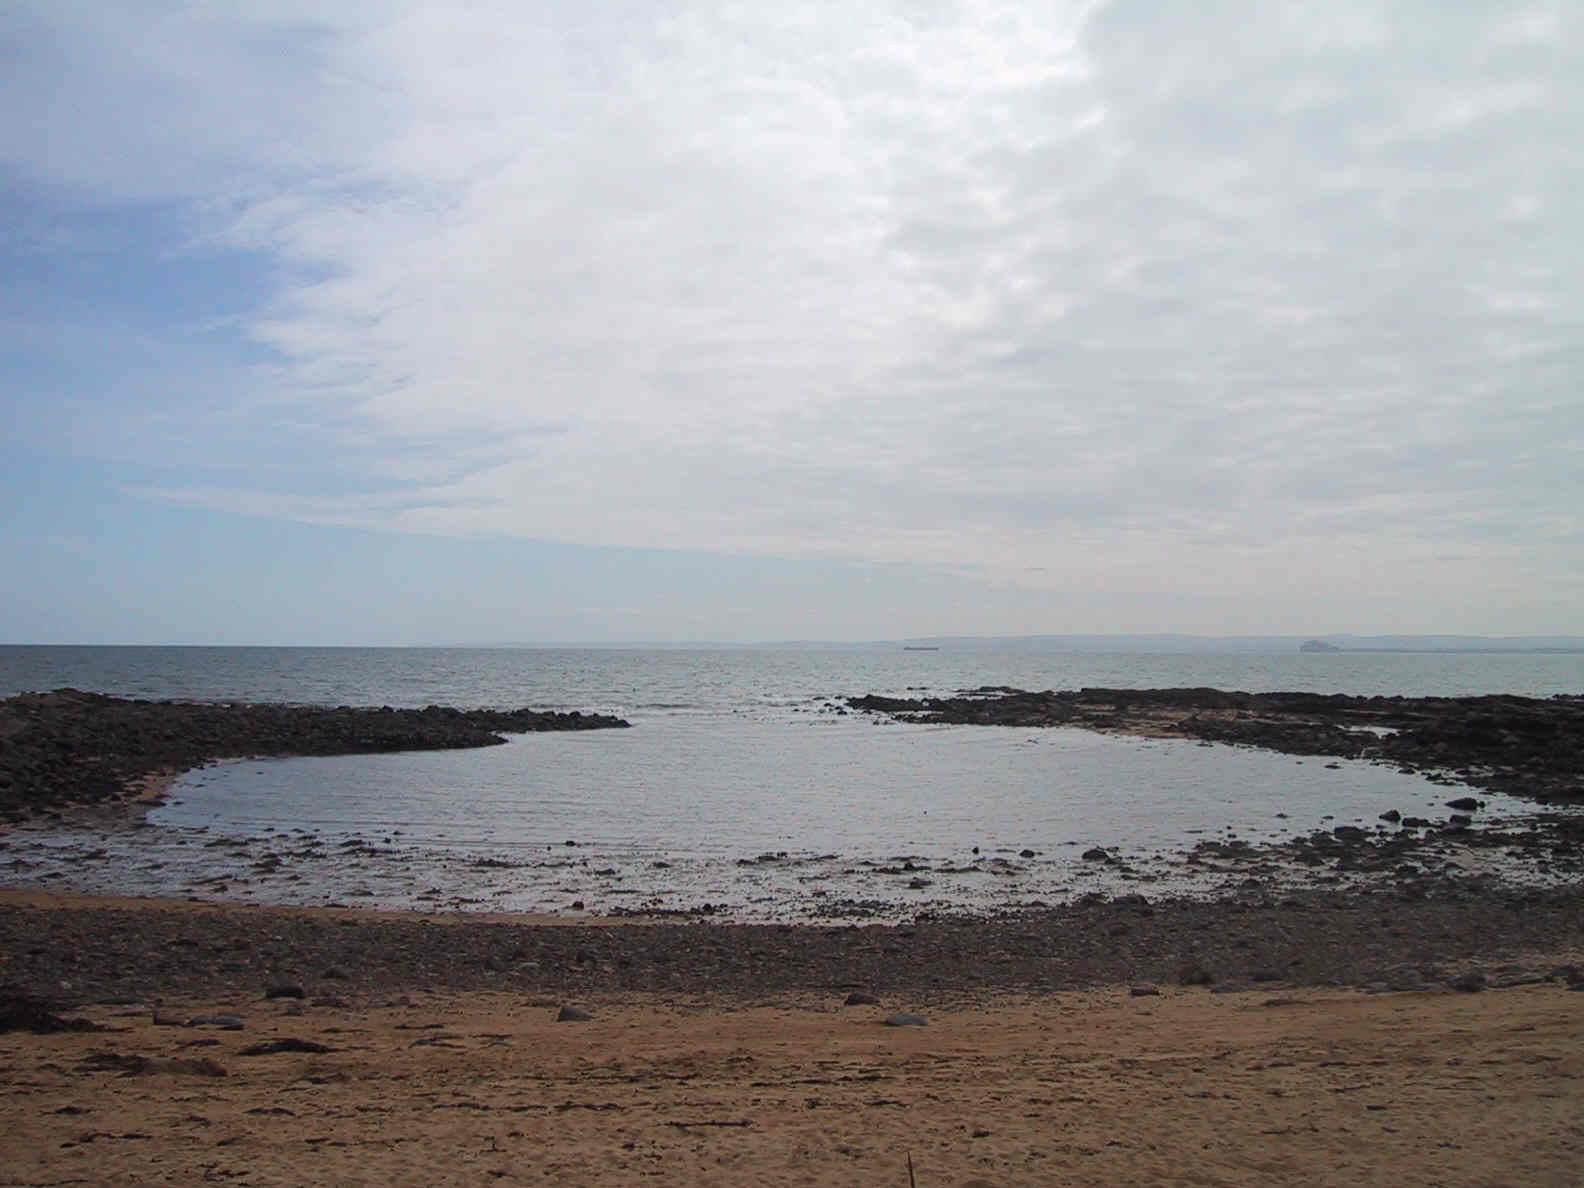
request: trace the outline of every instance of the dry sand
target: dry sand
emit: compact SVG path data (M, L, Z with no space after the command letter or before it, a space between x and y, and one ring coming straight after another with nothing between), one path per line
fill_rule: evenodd
M638 995L582 1001L592 1020L556 1023L558 1000L497 993L421 996L353 1006L254 1000L165 1004L163 1014L242 1013L243 1032L154 1025L148 1008L92 1006L81 1013L117 1031L0 1037L0 1183L33 1185L146 1183L323 1184L907 1184L910 1155L919 1188L980 1184L1149 1185L1577 1185L1584 1176L1584 994L1540 984L1478 994L1369 995L1332 990L1220 994L1167 988L1160 997L1129 997L1125 987L1047 996L845 1007L831 995L737 1004ZM324 1044L332 1051L242 1055L247 1046L286 1037ZM880 1021L893 1009L918 1010L929 1026L890 1029ZM150 1058L144 1072L128 1072L95 1053Z

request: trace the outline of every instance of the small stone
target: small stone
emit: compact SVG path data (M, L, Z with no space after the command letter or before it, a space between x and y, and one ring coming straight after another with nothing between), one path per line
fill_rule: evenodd
M848 995L844 1002L844 1006L878 1005L880 1000L875 995L861 991L854 991Z
M1019 852L1019 857L1025 859L1030 859L1036 856L1036 851L1029 848L1025 848Z
M1393 809L1385 812L1379 815L1379 819L1391 823L1396 824L1402 820L1402 814L1397 810Z
M1150 985L1134 985L1129 987L1129 995L1132 997L1139 997L1160 996L1160 991L1156 986Z
M564 1005L559 1009L555 1022L576 1022L591 1021L593 1017L591 1013L574 1006Z
M1472 797L1461 797L1445 803L1446 807L1463 812L1470 812L1475 811L1481 807L1481 802Z
M1180 985L1187 986L1211 985L1214 981L1214 977L1202 963L1195 959L1189 959L1180 964L1177 971L1177 978Z
M266 987L265 994L266 999L288 998L301 999L305 997L304 987L295 983L281 982L272 984Z
M335 1050L329 1046L318 1042L292 1037L286 1037L259 1043L243 1049L238 1054L242 1056L252 1056L282 1053L297 1053L318 1054L329 1053Z
M1454 990L1465 993L1477 993L1487 988L1487 979L1483 972L1477 970L1473 970L1452 979L1448 984Z
M186 1022L188 1027L212 1027L222 1030L235 1030L239 1031L244 1029L244 1021L242 1017L234 1014L207 1014L195 1016Z
M927 1022L921 1015L905 1012L897 1012L882 1020L885 1026L892 1027L927 1026Z
M1093 847L1083 852L1081 856L1085 861L1107 861L1110 857L1105 849L1098 847Z

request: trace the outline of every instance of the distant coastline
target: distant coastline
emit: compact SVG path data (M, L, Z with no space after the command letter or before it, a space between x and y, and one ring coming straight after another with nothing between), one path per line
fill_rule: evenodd
M1584 655L1584 636L1559 635L1498 637L1437 635L1364 636L1341 633L1325 635L1222 636L1158 633L1089 635L946 636L856 640L789 639L771 640L579 640L447 641L412 643L274 643L0 642L0 649L75 651L112 648L130 652L178 648L198 652L297 650L328 652L369 651L821 651L844 652L890 650L977 653L1022 652L1088 655L1212 655L1311 652L1497 655ZM1306 648L1304 644L1321 644L1325 647Z
M1323 639L1309 639L1300 645L1298 651L1309 654L1357 654L1361 653L1459 655L1572 655L1584 653L1584 646L1558 645L1523 646L1494 642L1487 645L1441 646L1414 646L1407 644L1345 646Z
M1565 635L1487 636L1436 634L1412 635L1361 635L1345 633L1318 635L1253 635L1225 636L1178 633L1118 633L1114 634L957 635L858 640L825 640L814 638L743 641L500 641L432 645L438 647L519 649L676 650L784 650L839 651L883 650L977 652L1024 651L1076 654L1218 654L1294 652L1307 642L1325 643L1340 652L1355 653L1584 655L1584 636Z

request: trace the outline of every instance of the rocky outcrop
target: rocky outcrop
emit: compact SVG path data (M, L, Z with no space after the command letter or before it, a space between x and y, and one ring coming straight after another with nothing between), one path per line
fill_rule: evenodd
M1545 802L1584 803L1584 695L1540 699L1506 695L1453 698L1363 697L1292 692L1251 693L1201 688L1163 689L1107 689L1031 692L987 686L944 698L903 699L870 695L848 699L850 707L919 722L1031 727L1071 725L1107 731L1250 745L1291 754L1376 759L1417 771L1443 773L1463 783Z
M68 804L90 804L124 796L150 775L183 771L221 757L319 755L466 748L505 743L504 734L626 727L620 718L576 712L465 710L433 706L422 709L319 707L130 700L68 689L26 694L0 702L0 813L16 820L32 812Z

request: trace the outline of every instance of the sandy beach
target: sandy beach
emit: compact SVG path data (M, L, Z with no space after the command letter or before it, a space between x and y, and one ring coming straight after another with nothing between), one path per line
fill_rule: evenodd
M909 1158L917 1185L1575 1184L1584 1149L1584 991L1578 925L1560 906L1395 905L1400 928L1372 931L1366 903L1231 909L1219 940L1188 905L1095 904L1079 917L963 923L960 930L606 924L236 907L19 892L0 898L0 983L52 994L30 1019L96 1030L27 1030L11 998L13 1028L0 1036L2 1183L486 1184L490 1183L907 1184ZM1106 938L1096 949L1149 948L1127 980L1075 942L1083 930ZM1281 971L1253 969L1280 935L1312 959ZM1054 944L1023 963L1007 960L1019 936L1031 947L1037 930ZM1169 943L1176 936L1199 957L1187 961Z
M234 996L162 1005L101 1006L82 1012L108 1031L0 1037L8 1091L0 1105L6 1183L485 1184L492 1183L907 1184L910 1158L917 1185L1576 1184L1584 1150L1584 996L1552 983L1485 992L1367 995L1345 990L1217 993L1173 987L1141 998L1115 987L1029 998L991 993L939 1002L912 996L847 1008L839 995L790 995L755 1001L659 995L582 996L589 1020L557 1022L561 999L496 992L397 995L361 1003ZM242 1030L170 1025L203 1016L240 1015ZM917 1013L926 1026L887 1027L882 1021L897 1009Z

